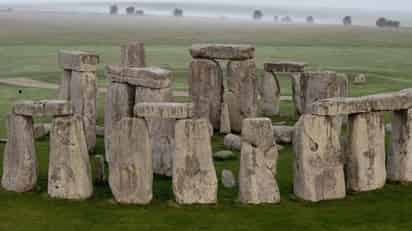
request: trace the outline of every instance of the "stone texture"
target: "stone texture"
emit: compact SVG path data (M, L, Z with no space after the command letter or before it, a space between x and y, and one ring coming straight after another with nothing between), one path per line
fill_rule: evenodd
M279 112L280 100L280 85L278 80L276 76L269 72L265 72L263 78L259 79L259 90L261 98L260 106L260 110L263 115L268 116L273 116L278 114Z
M60 85L59 86L58 95L58 99L65 100L70 100L70 86L72 70L63 70L63 72Z
M287 144L288 144L292 143L294 131L294 126L272 126L274 136L275 140L276 143Z
M173 164L173 190L177 203L182 204L211 204L217 202L217 188L218 190L217 178L212 157L211 136L210 138L209 122L203 118L198 120L181 120L176 123L175 138L176 136L176 152Z
M40 139L50 134L51 124L39 123L41 124L34 124L34 138L36 139Z
M220 129L221 110L221 106L223 99L223 73L218 63L214 61L205 59L194 59L189 66L189 77L188 81L189 85L189 93L195 106L195 114L196 118L205 118L209 120L215 129Z
M134 42L126 45L122 45L121 48L121 64L126 67L135 67L139 68L144 67L146 66L145 59L145 55L144 44L140 42Z
M387 176L389 180L393 181L408 182L412 182L412 109L408 109L410 110L395 111L392 116L392 127L390 151L388 155L387 166Z
M227 103L222 103L221 115L220 122L220 133L225 134L227 134L231 132L230 118L229 107Z
M135 97L135 88L123 83L117 83L113 82L109 84L106 96L105 103L105 116L104 121L105 143L105 153L106 161L110 162L110 157L112 152L111 149L113 139L111 138L114 128L115 124L123 118L132 117L133 113L133 109Z
M269 62L264 64L264 70L267 72L303 72L306 65L307 64L302 62L288 61L276 61L272 62Z
M226 169L222 171L221 178L222 183L225 188L232 188L236 186L236 181L234 175L232 171Z
M61 68L67 70L71 70L83 72L94 72L97 70L97 66L99 63L99 56L95 54L79 51L65 51L61 50L58 54L58 63Z
M340 142L341 120L337 118L309 115L303 115L299 120L295 126L295 131L293 141L295 155L294 168L294 192L296 196L302 199L315 202L325 200L344 198L346 194L345 189L345 182L343 160L343 154Z
M105 167L105 160L103 155L96 155L92 157L93 165L92 163L93 169L93 175L92 173L95 182L98 184L103 184L106 182L107 178Z
M13 108L13 113L18 115L29 116L64 116L73 114L73 108L70 102L63 100L42 100L38 101L20 101L16 102Z
M159 89L165 88L172 87L173 79L172 73L171 71L156 67L135 68L133 67L125 67L110 65L106 65L106 72L107 78L113 82L127 83L131 85L150 88Z
M96 75L91 72L81 72L73 71L71 79L70 92L71 102L73 106L75 114L81 115L83 122L83 126L85 130L86 140L89 151L93 151L96 144L96 98L97 94Z
M296 108L298 114L311 113L311 104L319 100L336 97L347 97L348 93L348 81L345 75L338 74L334 72L306 72L295 75L292 75L293 91L293 97Z
M237 135L233 134L229 134L224 137L224 143L225 147L231 150L241 151L241 137Z
M140 117L149 118L172 119L181 119L192 118L194 113L193 114L194 105L191 103L179 103L162 102L158 103L140 103L136 104L134 108L134 112L135 116Z
M91 168L84 131L82 120L81 116L75 115L76 116L58 117L53 120L50 136L49 170L48 177L48 193L51 198L71 199L87 199L92 195L93 191Z
M112 145L113 145L111 156L109 163L109 184L115 199L117 202L127 204L148 204L152 200L153 174L151 149L149 133L147 125L143 119L133 118L123 118L120 122L116 123L112 136L113 141Z
M222 44L195 44L190 48L190 53L193 58L219 59L232 60L240 60L251 59L255 57L255 50L254 46L248 45L223 44Z
M9 113L6 118L7 122L6 126L8 131L8 141L4 151L3 162L2 187L8 191L21 192L32 191L36 186L38 175L38 165L34 141L33 122L32 118Z
M257 116L258 108L258 94L256 74L256 66L254 60L246 60L244 61L230 61L228 64L227 72L228 78L228 92L225 92L224 101L228 104L230 117L231 127L232 131L239 132L241 131L243 119L248 118L252 118Z
M271 120L267 118L255 118L251 119L246 119L243 121L242 136L242 143L240 164L239 177L239 198L242 203L254 204L267 203L278 203L280 199L279 189L276 181L277 167L278 151L273 136Z
M224 150L216 152L213 154L213 158L219 160L226 160L231 159L235 157L235 154L231 151Z

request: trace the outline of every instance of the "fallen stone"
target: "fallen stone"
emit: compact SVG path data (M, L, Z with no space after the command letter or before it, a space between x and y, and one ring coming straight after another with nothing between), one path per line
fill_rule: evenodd
M267 72L303 72L305 67L307 66L307 64L302 62L288 61L275 61L273 62L265 63L264 66L264 70Z
M254 46L250 45L246 45L224 44L196 44L191 47L190 52L191 56L194 58L218 59L233 60L240 60L251 59L255 57L255 50Z
M222 103L221 115L220 122L220 133L223 134L227 134L231 132L230 122L230 118L229 107L227 103Z
M219 151L214 153L213 156L214 159L222 160L226 160L231 159L235 157L235 155L232 151L228 151L224 150L223 151Z
M236 181L234 175L232 171L226 169L222 171L221 179L222 183L225 188L232 188L236 186Z
M123 66L128 67L135 67L139 68L144 67L146 66L145 61L145 55L144 44L140 42L134 42L126 45L122 45L121 48L121 62Z
M241 137L237 135L231 134L229 134L224 137L224 146L229 149L232 150L240 151L241 147Z
M360 74L356 75L353 79L353 84L358 85L366 84L367 82L367 78L365 74Z
M262 114L266 116L273 116L278 114L279 112L280 100L280 87L279 82L276 76L269 72L265 72L263 78L259 79L259 90L261 98L260 108Z
M193 113L194 107L192 103L173 103L163 102L161 103L140 103L136 104L134 108L134 112L135 116L139 117L148 118L175 119L184 119L193 117Z
M49 170L48 177L48 195L53 198L70 199L78 200L79 199L86 199L92 196L93 190L91 171L91 168L83 126L82 119L78 114L74 116L62 117L58 117L53 120L50 136Z
M173 190L177 203L182 204L212 204L217 202L217 188L218 190L217 178L212 156L212 150L209 126L209 122L203 118L198 120L181 120L176 123L175 135L176 141L176 151L175 158L173 162Z
M18 115L29 116L65 116L73 114L73 108L71 103L67 101L63 100L42 100L40 101L20 101L16 103L13 108L13 113Z
M99 63L99 56L95 54L83 52L81 51L65 51L61 50L58 54L58 60L59 66L63 69L68 70L72 70L82 72L94 72L97 70L97 66Z
M117 202L125 204L148 204L152 199L153 194L152 191L153 180L152 157L149 132L146 122L142 119L134 118L124 118L116 124L111 137L113 138L111 158L109 162L109 184L115 199Z
M92 163L93 169L93 174L92 174L94 179L97 184L103 184L106 182L107 178L105 168L105 160L103 155L96 155L92 157L93 165Z
M287 144L291 144L292 142L294 131L294 126L272 126L274 136L275 140L276 143Z
M8 135L8 141L5 147L3 161L2 187L8 191L21 192L25 192L33 190L36 186L38 177L38 162L37 160L33 134L33 118L12 114L11 113L6 116Z
M251 119L246 119L243 121L242 136L242 144L239 177L239 198L242 203L252 204L271 203L278 203L280 200L280 194L276 179L278 152L273 136L271 120L267 118L255 118Z

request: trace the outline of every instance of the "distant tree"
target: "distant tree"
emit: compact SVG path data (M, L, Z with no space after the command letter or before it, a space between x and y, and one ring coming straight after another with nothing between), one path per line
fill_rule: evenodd
M135 14L139 16L143 16L144 14L144 10L137 10L136 9Z
M183 9L177 8L176 7L173 11L173 15L176 17L182 17L183 15Z
M254 10L253 15L253 19L256 20L260 20L262 19L264 14L263 13L261 10Z
M376 22L376 26L381 27L385 27L386 23L387 23L387 19L383 17L379 18Z
M279 17L278 16L274 16L274 20L275 22L279 22Z
M284 23L291 23L292 22L292 18L290 16L286 16L284 17L280 20Z
M352 17L350 16L345 16L343 19L343 23L345 26L349 26L352 25Z
M113 15L117 15L118 13L118 6L116 5L111 5L110 8L110 14Z
M400 26L400 21L396 21L387 19L383 17L379 18L376 22L376 24L378 27L385 28L383 27L395 28L399 28Z
M306 22L309 24L311 24L315 23L315 20L313 16L309 16L306 18Z
M125 9L127 10L125 10L127 15L131 15L135 14L135 7L131 6L130 6Z

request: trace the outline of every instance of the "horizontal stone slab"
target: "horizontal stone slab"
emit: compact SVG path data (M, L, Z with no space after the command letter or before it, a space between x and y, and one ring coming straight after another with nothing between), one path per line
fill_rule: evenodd
M96 54L79 51L67 51L61 50L58 54L58 63L61 68L67 70L72 70L84 72L93 72L97 70L97 65L99 64L100 60L99 56Z
M191 103L140 103L135 105L134 109L134 113L136 117L154 118L181 119L192 118L193 116L194 105Z
M73 114L73 110L72 105L69 101L61 100L42 100L40 101L20 101L16 103L13 108L13 113L18 115L29 116L65 116Z
M404 110L412 108L412 89L406 89L398 92L394 92L358 97L336 98L332 98L321 100L316 102L311 105L310 113L318 115L332 116L339 115L344 115L362 113L374 111L393 111Z
M110 81L115 82L127 83L131 85L139 86L157 89L166 88L170 87L173 83L173 79L172 72L168 70L156 67L134 68L136 67L124 67L112 65L106 65L106 71L107 77Z
M230 60L240 60L251 59L255 57L255 47L251 45L224 44L195 44L190 48L190 53L193 58L221 59Z
M305 67L307 64L303 62L289 61L276 61L272 62L269 62L264 64L264 70L268 72L303 72Z

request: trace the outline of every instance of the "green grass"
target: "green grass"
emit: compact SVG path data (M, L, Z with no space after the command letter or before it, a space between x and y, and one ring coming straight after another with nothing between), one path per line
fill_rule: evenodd
M119 63L119 45L128 41L140 40L146 43L148 64L169 68L175 73L177 89L186 89L187 68L191 59L187 50L193 42L219 42L250 43L256 45L258 73L262 72L263 62L273 59L289 59L308 62L311 70L332 70L349 73L368 73L368 85L351 86L350 94L355 96L402 89L412 86L412 29L389 30L361 27L278 25L267 23L244 23L222 22L217 20L161 18L150 17L62 16L50 14L0 14L0 78L26 77L58 84L61 73L57 66L56 57L58 49L75 49L95 51L101 55L102 63L98 69L99 85L104 86L107 82L104 77L104 64ZM40 175L39 186L36 191L22 194L0 191L0 230L202 230L371 230L411 230L412 185L388 184L382 190L348 195L346 199L316 203L309 203L296 200L292 194L292 171L293 151L288 145L281 151L278 165L278 180L282 201L277 205L245 206L237 201L237 189L225 189L219 186L219 204L211 206L178 206L173 200L170 178L155 177L154 201L148 206L128 206L115 204L108 185L95 185L94 197L86 201L70 201L49 199L47 192L48 139L37 141L37 151L40 161ZM54 98L56 93L49 90L0 86L0 137L5 137L4 117L16 100ZM280 116L273 117L273 121L285 121L290 125L296 121L291 103L282 103ZM222 169L231 169L237 174L239 166L239 152L234 160L215 162L219 177ZM98 97L98 124L103 125L104 95ZM291 95L290 82L286 76L281 76L282 95ZM222 136L216 135L213 139L213 151L224 149ZM104 150L103 140L99 138L96 153L103 154ZM0 164L2 160L4 145L0 144ZM179 97L180 102L188 99Z

